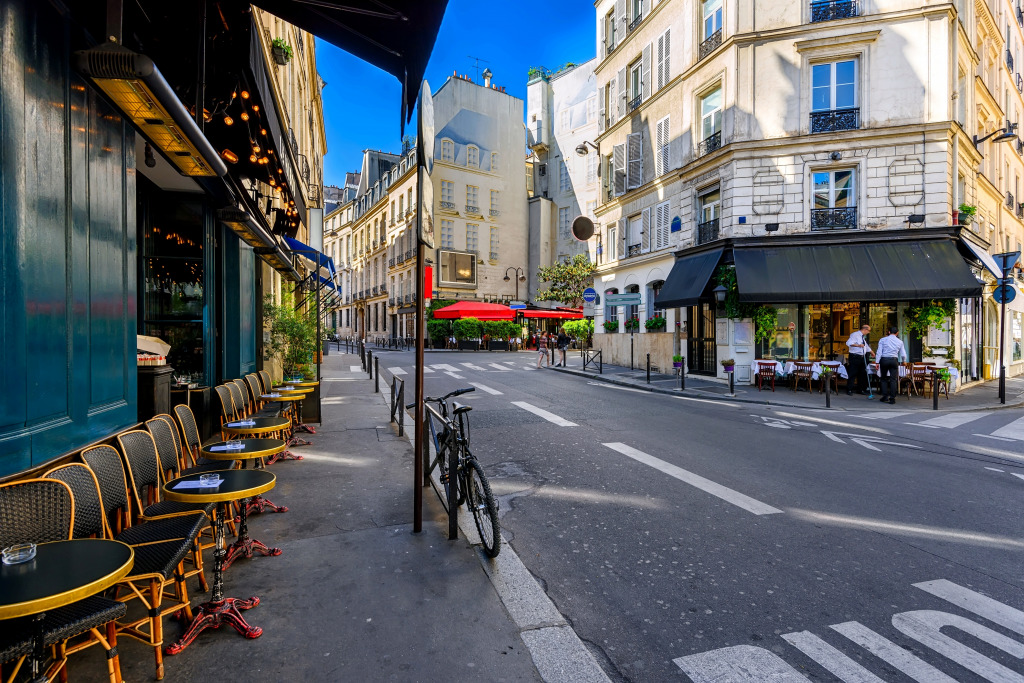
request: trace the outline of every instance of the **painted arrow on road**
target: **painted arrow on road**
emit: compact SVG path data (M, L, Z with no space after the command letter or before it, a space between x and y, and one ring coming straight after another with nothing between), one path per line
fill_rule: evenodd
M846 443L841 437L845 437L851 441L868 449L876 451L882 450L871 444L885 444L915 449L920 449L921 447L914 445L887 441L875 436L837 432L821 430L821 433L830 439L839 443Z
M814 423L785 420L779 418L751 415L751 417L760 418L765 426L784 429L789 429L795 426L799 426L812 427L816 426Z

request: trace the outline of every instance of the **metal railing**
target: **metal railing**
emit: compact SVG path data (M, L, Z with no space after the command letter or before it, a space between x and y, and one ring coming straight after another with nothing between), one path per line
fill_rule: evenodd
M617 46L614 43L610 43L606 45L606 56L611 55Z
M633 245L628 245L627 250L627 257L632 257L640 255L641 251L641 244L635 244Z
M1016 18L1020 26L1024 28L1024 12L1019 4L1016 5L1015 12Z
M411 249L406 251L405 256L406 260L409 260L413 258L413 249L412 251Z
M832 132L844 130L853 130L859 128L859 107L855 107L827 111L815 112L810 113L810 133Z
M837 207L839 208L815 209L811 209L811 230L836 230L855 229L857 226L857 207Z
M1018 219L1024 219L1024 203L1018 203L1016 209L1016 215Z
M699 60L703 59L714 51L714 50L722 44L722 29L719 29L701 43L699 47Z
M381 285L379 290L380 294L387 294L388 290L387 285Z
M582 349L583 363L583 371L586 371L589 366L597 365L598 370L598 374L603 374L603 359L601 350L587 349Z
M389 297L388 304L390 306L395 306L396 304L396 302L395 297L391 297L390 299Z
M697 149L697 156L701 157L711 153L721 148L722 144L722 137L721 130L709 136L699 143Z
M489 211L489 215L493 217L495 216L499 216L500 214L500 210L491 208Z
M1015 208L1015 199L1012 193L1008 191L1006 197L1006 206L1011 208Z
M480 210L479 207L468 204L464 206L467 213L476 214L480 214Z
M720 219L716 218L697 224L697 245L704 244L719 239L720 223Z
M440 201L440 208L450 210L456 210L456 205L452 202Z
M643 18L643 14L639 14L629 23L628 27L627 32L630 33L642 22Z
M631 112L638 108L642 103L643 97L641 93L628 102L627 109Z
M1012 72L1014 71L1014 60L1011 52L1007 49L1005 52L1006 63L1009 71Z
M811 3L811 23L840 19L849 18L858 16L858 4L856 0L825 0Z
M498 260L498 253L496 252L489 252L489 259L492 260Z
M310 181L310 166L307 157L303 154L299 154L298 157L299 173L304 182L308 185Z
M1015 76L1015 83L1017 88L1020 93L1024 93L1024 78L1022 78L1021 73L1017 73Z

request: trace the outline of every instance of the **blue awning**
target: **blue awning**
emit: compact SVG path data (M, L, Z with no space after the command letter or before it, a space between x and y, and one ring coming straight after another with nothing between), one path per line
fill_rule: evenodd
M295 239L285 236L283 238L289 249L295 254L299 255L315 264L320 268L326 268L332 278L337 274L336 268L331 258L319 251Z

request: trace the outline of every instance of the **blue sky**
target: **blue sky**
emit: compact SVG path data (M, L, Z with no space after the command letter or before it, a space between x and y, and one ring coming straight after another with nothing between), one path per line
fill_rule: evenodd
M505 87L506 92L525 100L527 73L530 66L543 66L552 69L566 62L583 62L593 57L595 48L594 9L592 0L562 0L523 3L510 0L450 0L426 74L432 90L436 91L455 70L479 83L471 56L480 58L480 71L489 67L494 74L493 83ZM324 160L324 182L329 185L341 185L346 171L358 171L363 149L400 150L400 84L394 77L322 41L317 39L318 69L328 85L323 92L328 152ZM407 130L415 134L415 119Z

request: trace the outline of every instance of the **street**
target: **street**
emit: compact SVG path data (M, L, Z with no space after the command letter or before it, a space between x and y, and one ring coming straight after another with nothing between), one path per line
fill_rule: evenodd
M502 534L614 680L720 680L967 681L1024 679L1024 564L1020 503L1024 488L1024 418L1019 410L917 413L923 403L889 406L864 400L864 412L800 409L665 396L535 368L536 353L426 353L425 390L432 397L466 385L478 390L459 399L472 405L472 447L500 497ZM380 352L381 371L407 380L406 397L412 397L413 353Z

